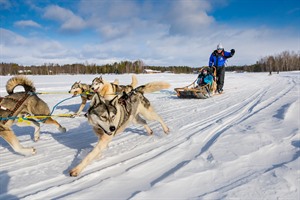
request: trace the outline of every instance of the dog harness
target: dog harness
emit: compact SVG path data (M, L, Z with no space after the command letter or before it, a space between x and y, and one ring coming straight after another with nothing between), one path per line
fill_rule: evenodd
M1 103L4 98L5 97L0 97L0 109L5 110L7 110L7 108L6 108L2 106L1 107Z
M16 111L21 107L26 100L31 94L32 93L26 93L23 98L22 98L19 100L14 99L7 97L1 97L0 99L0 103L1 103L3 99L10 99L16 102L16 103L15 107L11 110L10 110L7 108L0 105L0 109L5 110L11 111L10 112L7 117L4 118L4 120L2 120L2 116L0 116L0 121L2 121L2 124L5 125L10 118L15 116L16 115Z

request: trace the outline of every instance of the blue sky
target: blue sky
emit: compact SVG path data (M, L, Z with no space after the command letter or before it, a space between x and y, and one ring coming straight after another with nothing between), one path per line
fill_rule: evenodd
M106 64L126 60L132 61L141 60L147 65L176 66L185 66L198 67L208 65L208 59L211 53L216 47L218 43L222 43L226 50L235 49L237 54L228 61L228 65L242 65L253 64L260 59L266 56L279 54L284 51L293 51L300 54L300 0L278 0L0 0L0 62L12 62L24 65L38 65L48 63L61 64L84 63Z

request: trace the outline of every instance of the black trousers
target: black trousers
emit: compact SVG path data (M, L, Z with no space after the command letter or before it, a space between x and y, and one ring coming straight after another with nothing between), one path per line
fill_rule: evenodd
M218 89L223 89L224 82L225 76L225 66L221 66L223 67L216 67L217 84L217 89L220 90Z

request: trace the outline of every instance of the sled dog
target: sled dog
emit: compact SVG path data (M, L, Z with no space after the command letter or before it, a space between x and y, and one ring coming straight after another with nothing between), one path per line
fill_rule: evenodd
M91 88L92 85L87 84L83 83L80 82L82 81L77 81L79 82L76 82L72 85L70 91L69 89L69 93L73 94L73 96L81 95L80 96L82 101L80 106L78 110L75 115L79 115L82 111L86 104L88 100L91 100L95 93L94 92ZM110 84L117 85L119 84L117 79L114 79L116 80L112 83Z
M107 100L111 100L112 99L118 94L122 94L122 92L126 92L127 93L129 92L137 86L137 79L135 75L132 75L132 83L129 85L119 85L114 83L110 83L102 78L102 76L98 77L95 78L92 82L91 89L96 93L98 93Z
M91 100L94 95L94 93L91 89L91 85L86 84L79 81L77 82L76 82L71 86L71 90L68 92L74 95L75 96L80 95L82 101L80 106L78 110L75 115L79 115L85 106L87 101L87 100Z
M111 100L106 100L97 93L91 101L89 111L85 114L89 122L93 127L94 132L99 138L98 142L92 151L74 168L70 172L70 176L78 176L83 169L93 161L96 157L100 155L102 150L106 148L115 135L122 132L128 125L131 122L143 125L149 135L153 135L153 132L147 124L147 122L141 116L149 120L154 120L159 121L166 135L169 131L169 129L159 115L155 112L148 99L143 94L157 91L169 88L169 84L165 82L152 82L138 87L127 94L123 91L123 95L118 95Z
M8 95L4 97L0 97L0 136L10 144L14 151L23 155L32 155L36 153L36 150L32 147L27 148L22 146L11 128L11 127L15 121L18 126L31 126L35 128L34 135L34 141L38 141L40 136L40 121L46 124L53 124L58 128L60 132L66 132L66 129L63 127L55 120L50 117L41 119L37 116L46 116L50 114L50 110L47 104L35 94L36 90L32 81L28 79L24 76L15 76L7 81L6 88ZM18 86L23 86L25 90L24 92L14 92L14 88ZM28 116L27 120L16 120L20 117L24 117ZM35 115L38 118L34 118Z

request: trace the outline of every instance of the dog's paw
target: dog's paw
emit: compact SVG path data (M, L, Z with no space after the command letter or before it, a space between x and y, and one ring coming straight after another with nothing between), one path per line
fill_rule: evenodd
M40 138L40 136L34 136L34 142L37 142Z
M154 130L150 129L148 130L147 131L147 132L149 136L153 135L153 131Z
M80 171L79 169L75 168L73 168L73 169L69 171L69 175L73 177L77 177L79 175Z
M165 134L169 134L170 130L168 127L164 130Z
M32 147L27 147L29 148L22 148L21 150L15 151L25 156L31 156L36 154L36 149Z
M35 155L36 153L36 149L32 147L32 155Z
M66 132L66 128L64 127L59 127L59 131L62 133L65 133Z

